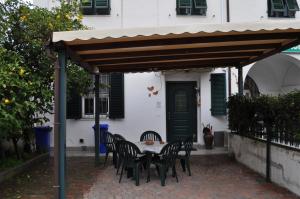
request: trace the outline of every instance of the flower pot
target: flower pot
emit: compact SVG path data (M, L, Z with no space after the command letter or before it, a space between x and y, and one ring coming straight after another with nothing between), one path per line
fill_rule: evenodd
M204 138L205 146L206 149L212 149L213 147L212 148L213 140L214 136L211 134L206 134L202 137Z

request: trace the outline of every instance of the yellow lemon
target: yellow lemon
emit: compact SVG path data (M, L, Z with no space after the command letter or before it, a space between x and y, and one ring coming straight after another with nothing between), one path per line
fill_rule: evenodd
M4 104L7 105L11 103L11 101L10 100L6 98L5 100L4 98Z
M27 16L23 15L25 16L21 16L20 19L22 22L26 20Z
M79 14L77 17L77 19L81 21L83 19L83 15Z
M19 71L19 75L22 76L24 75L25 71L25 70L21 68Z
M53 27L52 23L49 23L48 25L50 29L53 29Z
M65 17L68 19L70 19L70 15L66 14Z

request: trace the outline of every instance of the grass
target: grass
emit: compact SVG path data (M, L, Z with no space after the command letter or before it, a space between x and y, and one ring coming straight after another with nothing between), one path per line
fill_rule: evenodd
M0 172L1 172L9 168L12 168L17 166L23 163L25 161L20 159L19 161L18 159L13 157L8 157L10 158L1 159L0 162Z

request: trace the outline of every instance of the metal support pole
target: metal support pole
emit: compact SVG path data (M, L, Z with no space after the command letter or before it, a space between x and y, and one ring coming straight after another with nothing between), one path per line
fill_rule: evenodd
M271 161L270 151L271 143L271 134L272 136L271 130L269 126L270 125L267 125L267 129L266 130L267 136L266 151L266 182L271 182L271 174L270 176L271 167L270 169L271 163L270 165Z
M55 193L55 197L59 199L65 199L65 146L66 124L66 73L65 69L66 65L66 57L64 48L58 51L58 62L55 68L55 111L54 134L54 145L55 151L54 149L55 175L55 184L54 188L56 189Z
M228 67L228 96L230 97L232 95L231 80L232 79L231 76L231 67ZM228 24L230 21L230 1L228 0L226 0L226 20Z
M238 67L238 93L241 97L243 94L243 68L242 67Z
M100 103L99 92L99 83L100 85L99 78L99 74L95 74L95 82L94 80L95 86L95 110L95 135L94 133L95 139L95 164L96 166L100 164L99 152L100 136L100 132L99 126L100 122L99 115L99 108Z

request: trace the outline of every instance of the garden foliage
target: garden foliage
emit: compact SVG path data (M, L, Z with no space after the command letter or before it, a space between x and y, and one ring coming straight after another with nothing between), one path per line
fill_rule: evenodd
M53 105L54 87L53 83L54 77L54 64L57 58L57 54L51 47L51 39L53 31L62 31L86 29L82 24L82 15L77 1L71 1L71 4L61 0L61 5L51 10L37 7L19 0L8 0L0 4L0 152L1 150L1 138L12 139L15 143L21 138L26 141L32 137L32 128L35 124L44 122L48 120L46 115L53 112ZM67 70L68 78L68 90L73 89L70 87L76 87L79 93L84 93L91 84L90 76L83 69L76 65L69 62Z
M285 134L289 134L289 136L293 136L293 139L300 140L300 91L294 91L287 94L276 96L272 96L262 95L254 98L250 98L245 96L241 96L235 95L230 97L228 102L229 114L229 127L232 131L237 132L241 134L250 134L254 132L256 127L258 123L263 123L265 127L269 126L273 133L278 132Z

